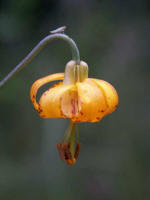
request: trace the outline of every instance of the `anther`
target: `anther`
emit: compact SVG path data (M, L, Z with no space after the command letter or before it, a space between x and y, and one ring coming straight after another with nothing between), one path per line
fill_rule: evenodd
M74 158L77 160L80 150L80 143L78 142L76 146L76 150L75 153Z
M70 150L70 144L67 142L61 142L63 143L58 142L57 144L57 148L61 159L64 163L65 162L70 165L74 165L75 164L79 154L80 148L80 143L78 142L76 146L74 157L73 158Z

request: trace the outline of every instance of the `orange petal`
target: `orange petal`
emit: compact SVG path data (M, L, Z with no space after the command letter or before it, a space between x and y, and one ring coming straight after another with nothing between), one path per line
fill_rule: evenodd
M65 118L66 116L63 109L62 102L63 97L64 99L64 94L66 94L71 90L72 86L73 85L62 85L62 83L58 85L58 86L50 88L50 89L43 93L43 94L40 99L39 103L40 111L40 115L41 117L50 118L63 118L61 117Z
M61 109L63 113L67 118L71 118L71 119L76 116L77 116L78 112L79 114L80 107L78 105L78 93L76 85L72 85L69 89L65 91L61 97Z
M109 83L103 80L95 79L90 79L93 81L99 86L99 88L103 90L105 94L105 96L108 106L107 110L105 111L105 115L106 115L113 112L116 108L118 105L119 100L118 95L114 87Z
M63 80L64 78L64 73L57 73L55 74L49 75L40 79L39 79L33 83L33 84L30 91L30 97L33 104L36 110L39 110L39 105L36 100L36 95L39 88L45 84L52 81L59 80Z
M100 90L98 86L89 79L84 80L86 81L80 83L80 82L77 83L78 91L78 107L80 104L80 111L77 119L71 119L74 121L84 121L95 122L100 120L103 116L103 111L107 109L107 106L105 98L102 91Z

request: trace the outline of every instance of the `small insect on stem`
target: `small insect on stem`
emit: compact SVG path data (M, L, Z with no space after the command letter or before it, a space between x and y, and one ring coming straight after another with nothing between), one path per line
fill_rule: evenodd
M64 33L64 32L66 28L66 26L62 26L62 27L56 29L52 31L49 32L52 34L60 33Z

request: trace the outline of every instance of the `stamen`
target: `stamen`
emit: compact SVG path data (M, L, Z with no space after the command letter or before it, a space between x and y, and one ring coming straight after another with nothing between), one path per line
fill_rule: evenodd
M64 161L65 161L65 159L64 152L62 148L62 144L59 142L57 143L57 147L61 160Z
M75 153L74 158L77 160L80 150L80 143L78 142L76 146L76 150Z
M73 158L70 150L70 144L68 142L64 142L62 143L58 142L57 144L57 148L61 159L64 163L65 162L70 165L74 165L75 164L79 154L80 148L80 144L79 142L77 143L75 153Z
M77 135L75 134L76 130L76 126L77 124L72 122L71 119L67 130L64 136L63 142L62 143L58 142L57 145L57 147L60 157L62 161L67 163L67 164L71 165L75 164L79 154L80 148L80 144L78 140L79 140L78 135L78 128L77 131ZM77 137L75 140L76 135Z
M70 151L70 144L66 142L64 142L63 144L62 142L62 147L64 152L65 160L65 161L71 159L72 159L72 155Z

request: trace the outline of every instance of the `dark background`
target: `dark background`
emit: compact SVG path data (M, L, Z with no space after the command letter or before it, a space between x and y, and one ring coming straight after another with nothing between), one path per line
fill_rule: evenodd
M52 30L63 25L67 26L66 33L74 39L80 49L81 59L87 62L89 66L89 77L103 79L113 84L117 90L120 98L119 106L115 112L98 123L81 123L79 127L81 150L77 163L73 166L68 166L60 161L56 147L56 143L62 140L68 121L64 119L41 119L34 109L29 97L29 91L33 82L40 77L50 74L64 71L65 64L71 59L70 48L62 41L55 41L50 44L23 70L4 87L0 91L0 200L32 200L67 199L74 200L78 199L111 200L150 200L150 194L150 88L150 9L150 0L128 0L124 1L118 0L63 0L59 1L37 0L2 0L0 4L0 80L22 60L36 44Z

